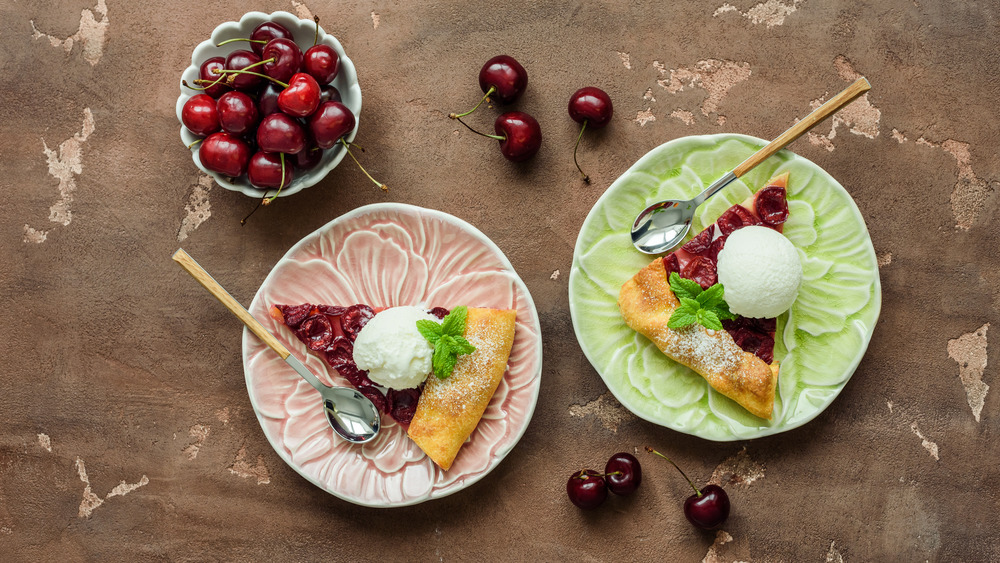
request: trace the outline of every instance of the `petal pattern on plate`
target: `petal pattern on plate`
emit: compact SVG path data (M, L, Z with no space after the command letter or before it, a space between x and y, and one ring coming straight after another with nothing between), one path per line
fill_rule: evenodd
M288 329L269 317L268 308L273 303L301 303L446 306L467 305L517 309L517 325L508 370L483 419L448 472L442 471L406 436L402 426L383 416L383 430L375 440L365 445L350 444L336 436L326 421L315 391L250 332L244 334L244 366L249 394L260 424L281 458L314 484L345 500L366 506L405 506L454 493L482 478L503 459L525 431L537 400L541 373L541 340L538 316L527 289L498 248L475 228L445 213L401 204L375 204L348 213L301 240L281 259L261 286L249 310L325 383L343 385L347 382L293 336Z

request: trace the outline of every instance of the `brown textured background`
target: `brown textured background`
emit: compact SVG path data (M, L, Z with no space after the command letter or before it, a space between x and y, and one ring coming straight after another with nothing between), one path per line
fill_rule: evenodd
M752 0L701 2L258 2L128 2L121 0L21 1L0 6L1 109L0 320L5 328L0 383L0 553L2 560L380 560L977 561L998 560L998 438L997 348L986 344L996 328L1000 282L996 223L1000 161L997 155L998 7L995 2ZM650 148L680 136L727 131L772 138L857 74L870 78L871 93L791 147L834 175L853 195L866 218L881 266L884 308L867 355L841 396L814 422L785 434L744 443L711 443L642 422L621 409L581 353L570 325L566 286L576 234L589 208L614 179ZM522 442L492 474L460 494L406 509L378 510L355 507L319 491L283 464L264 439L247 400L240 358L240 329L235 320L168 258L181 244L246 304L270 268L294 242L345 211L384 200L438 208L476 224L504 250L534 295L544 330L544 369L538 409ZM174 111L178 77L193 49L218 24L251 9L318 13L357 65L364 98L359 137L368 169L391 188L382 194L351 165L340 166L320 184L258 213L245 229L238 224L254 202L203 180L180 141ZM714 478L729 489L734 509L722 532L702 534L687 524L680 510L687 486L670 467L640 452L646 479L638 494L584 514L567 501L563 487L570 472L649 443L667 451L699 482ZM536 159L519 167L503 160L496 147L445 118L478 99L477 71L488 57L505 52L515 56L530 73L528 92L515 106L536 115L543 127L544 145ZM616 116L609 128L584 138L581 160L595 183L582 185L570 159L577 126L566 115L567 96L585 84L604 88L614 100ZM469 121L487 128L495 111L482 111Z

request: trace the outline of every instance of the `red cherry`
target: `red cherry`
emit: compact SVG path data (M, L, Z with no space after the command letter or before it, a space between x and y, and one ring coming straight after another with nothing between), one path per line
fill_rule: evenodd
M613 107L611 99L606 92L595 87L585 87L576 91L570 98L568 109L571 118L579 123L586 123L586 126L593 128L602 128L609 123L613 115Z
M307 49L303 57L303 67L306 72L315 78L318 83L322 84L326 84L330 82L336 77L339 72L340 66L340 57L332 47L324 44L317 44Z
M295 154L304 149L306 143L304 129L297 121L280 112L269 115L262 120L257 130L257 143L260 150L267 152L277 152L289 154Z
M320 103L328 101L332 101L341 102L342 100L341 95L338 89L331 85L328 84L321 87L321 99Z
M321 162L323 156L323 152L316 144L310 129L305 129L306 137L306 145L304 149L298 153L292 155L291 160L297 169L305 171L313 168Z
M269 21L265 21L257 26L250 35L251 47L258 56L262 55L264 47L271 41L278 38L294 40L292 34L284 27L279 24ZM267 57L261 57L266 59Z
M285 38L276 38L266 44L261 55L261 60L273 60L262 65L264 73L277 80L287 82L297 72L302 62L302 54L300 48L293 40Z
M608 488L611 492L622 496L631 494L640 486L642 479L642 472L640 463L632 454L621 452L610 457L605 468L605 478Z
M237 50L229 54L226 59L225 65L225 69L230 71L239 70L256 65L261 61L260 57L251 51L241 50ZM262 78L253 74L245 73L240 74L236 74L231 83L234 88L244 91L250 91L255 89L260 83Z
M212 171L231 177L237 177L243 174L246 169L250 155L250 150L246 143L240 139L225 132L218 132L212 134L204 140L199 148L199 158L203 166Z
M204 93L214 98L217 98L231 89L226 85L224 80L217 83L215 82L224 75L215 73L216 69L220 71L225 69L225 59L222 56L210 58L203 62L199 70L199 78L196 83L206 88ZM209 84L215 84L209 87Z
M528 79L524 67L513 58L507 55L498 55L488 60L481 69L479 75L479 83L483 92L489 95L489 91L493 89L493 96L499 104L506 105L518 99L525 91Z
M281 111L278 105L278 97L283 89L279 86L272 82L268 82L258 95L257 105L260 116L263 117Z
M567 493L570 499L577 507L588 510L594 509L601 505L607 497L607 488L605 480L600 474L593 470L588 469L574 473L567 482Z
M258 111L253 99L245 93L238 91L231 91L222 95L218 100L217 105L220 123L223 130L234 135L242 135L250 131L256 126L258 119Z
M727 494L723 488L713 484L703 486L699 494L694 494L687 498L684 504L684 513L688 520L696 527L707 530L716 529L724 523L730 513L730 502Z
M342 138L351 132L355 127L356 119L353 113L343 104L339 102L329 101L322 104L309 119L309 127L318 146L323 149L328 149L332 147Z
M304 73L296 73L290 79L287 87L278 95L278 105L284 113L296 117L306 117L314 113L319 105L321 92L319 85L311 75Z
M276 188L287 187L293 179L292 163L287 161L282 164L283 158L280 153L257 152L250 158L247 169L248 178L251 184L259 188ZM284 174L281 173L284 167Z
M503 156L509 160L516 162L524 161L538 153L542 139L540 127L537 121L527 113L515 111L504 113L497 117L494 124L496 133L501 136L500 146Z
M207 94L197 94L189 99L182 108L182 123L194 134L200 136L206 136L219 130L221 126L215 100Z
M717 485L711 484L704 486L700 491L681 469L670 459L661 453L647 446L646 451L662 457L677 469L688 482L696 493L687 498L684 504L684 512L687 519L696 527L708 530L717 528L723 524L730 512L730 501L725 491Z

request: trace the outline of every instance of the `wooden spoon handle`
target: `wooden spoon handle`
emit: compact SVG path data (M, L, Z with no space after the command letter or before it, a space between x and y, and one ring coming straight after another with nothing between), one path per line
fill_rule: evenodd
M238 318L243 322L245 326L276 352L280 355L282 359L286 359L290 354L286 347L275 337L258 321L209 274L192 258L183 249L179 249L173 254L172 258L204 287Z
M822 105L737 166L733 171L737 177L741 177L766 159L782 149L825 119L845 106L871 88L870 84L864 77L860 77L851 85L830 99Z

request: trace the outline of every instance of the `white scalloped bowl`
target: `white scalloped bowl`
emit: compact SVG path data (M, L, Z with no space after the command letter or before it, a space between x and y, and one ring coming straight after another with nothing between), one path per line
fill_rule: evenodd
M226 22L215 28L210 39L199 44L192 53L192 63L182 74L181 79L192 85L199 76L200 65L209 58L217 56L225 57L234 51L249 48L245 42L234 42L220 47L216 44L229 39L249 37L254 28L263 22L270 21L280 24L290 31L296 43L305 50L312 45L317 23L302 19L288 12L278 11L269 15L262 12L248 12L237 22ZM332 47L340 58L340 71L331 84L341 93L342 101L356 117L355 128L347 135L346 140L351 141L355 138L359 126L362 97L354 64L346 54L340 42L320 26L318 42ZM319 182L344 158L346 151L340 144L325 151L320 163L312 169L304 172L297 171L293 181L280 192L279 197L290 196ZM197 150L192 149L192 159L197 167L213 177L217 183L227 189L240 192L250 197L260 198L265 192L251 185L245 175L235 179L207 170L201 162ZM176 103L176 114L180 123L183 106L187 100L201 92L187 88L179 83L181 92ZM180 137L185 146L200 139L181 124Z

